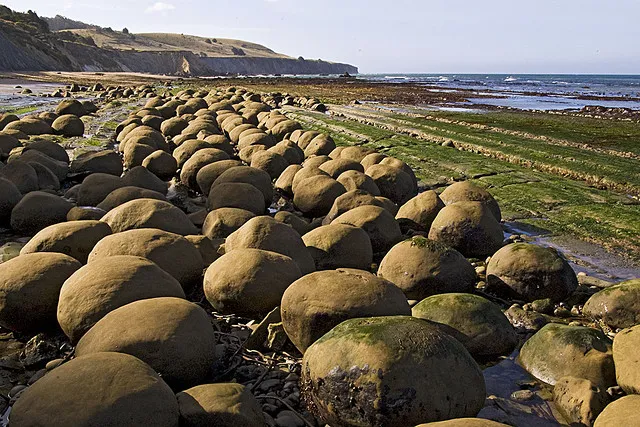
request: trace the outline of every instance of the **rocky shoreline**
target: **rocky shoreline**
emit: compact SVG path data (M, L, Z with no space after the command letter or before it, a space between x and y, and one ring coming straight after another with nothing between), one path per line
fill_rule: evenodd
M0 221L7 228L0 267L0 408L13 426L47 424L66 425L133 425L143 422L156 425L357 426L472 426L581 424L607 427L637 418L638 368L634 353L639 337L638 279L616 284L576 274L560 252L531 243L525 235L506 235L500 206L487 190L466 180L425 192L413 168L400 159L360 145L337 145L331 134L307 128L286 107L322 112L328 107L317 98L191 83L195 87L174 89L170 85L108 86L69 86L56 110L18 116L5 113L0 121ZM94 149L80 147L87 131L97 127L110 137ZM93 123L99 116L118 117L110 109L127 112L123 120L107 127Z

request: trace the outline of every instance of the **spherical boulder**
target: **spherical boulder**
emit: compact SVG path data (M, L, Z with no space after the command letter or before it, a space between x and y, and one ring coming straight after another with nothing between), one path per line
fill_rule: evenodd
M317 340L343 321L354 318L381 316L410 315L410 308L404 294L393 284L366 271L346 268L334 270L320 271L307 275L294 282L285 292L282 298L281 313L284 329L294 345L303 353Z
M396 245L387 253L381 262L378 271L379 276L388 280L397 285L406 294L409 299L420 300L432 295L457 292L470 292L475 288L476 277L475 268L457 251L440 243L432 241L420 236L415 236Z
M289 196L293 195L292 187L294 178L298 171L302 170L302 166L296 164L292 164L285 169L280 175L276 181L274 185L276 189Z
M200 170L196 176L196 180L199 188L203 195L208 196L211 188L216 179L226 171L233 167L242 166L242 162L235 160L221 160L207 165L200 169Z
M237 167L233 167L223 172L213 183L210 191L213 191L213 188L224 183L229 183L233 182L238 183L244 183L252 185L262 192L264 197L265 205L267 207L271 205L274 194L273 187L269 174L261 170L247 166L239 166Z
M205 166L212 163L223 160L229 160L229 155L223 151L213 148L205 148L198 151L185 162L181 169L180 176L181 182L193 190L197 191L199 189L197 181L197 173Z
M369 193L363 190L350 190L335 199L330 210L324 219L322 224L328 224L341 215L350 210L360 206L371 205L385 208L384 204L378 199Z
M615 367L617 383L627 394L640 394L640 360L638 357L638 349L640 345L640 324L630 328L622 330L615 337L613 343L613 356Z
M473 356L490 356L507 355L511 353L519 341L515 330L499 306L486 299L479 296L467 293L448 293L431 296L425 299L412 308L412 316L447 325L461 333L456 338L463 337L462 343Z
M403 229L412 229L418 231L429 231L434 220L441 209L445 207L444 203L434 191L426 191L411 199L401 206L397 213L396 218Z
M628 280L602 290L591 296L584 306L583 311L584 315L595 320L600 321L612 328L629 328L640 323L640 279Z
M307 249L301 237L292 227L277 221L270 217L266 216L260 216L251 219L226 239L225 247L228 251L251 248L275 252L292 258L298 266L303 275L315 271L315 264L313 258Z
M337 179L343 173L347 171L356 171L364 174L364 169L360 163L353 160L345 159L340 158L328 161L320 165L318 169L322 170L331 176L332 178Z
M162 194L155 191L134 186L124 186L126 187L121 187L109 193L96 207L107 212L119 206L132 200L143 199L152 199L166 201L166 197Z
M175 158L168 153L162 150L157 150L144 158L141 165L157 176L159 178L164 181L170 180L177 172L177 162Z
M21 194L26 194L30 192L39 190L39 185L38 176L36 171L31 164L18 159L9 163L0 170L0 177L1 177L11 182Z
M293 201L295 206L306 215L312 217L320 217L327 214L330 210L335 200L340 196L346 192L345 188L338 182L334 179L328 176L315 176L306 179L300 182L296 190L294 190L294 197Z
M168 202L151 199L137 199L125 203L109 211L101 220L109 224L114 233L117 233L133 229L146 228L155 228L182 235L186 235L197 234L198 231L189 218L183 211Z
M51 225L66 221L67 214L73 206L72 204L61 197L46 192L34 191L24 196L16 206L12 210L10 223L13 230L29 235L33 235L45 228Z
M625 396L609 404L605 408L595 420L594 427L599 427L640 426L640 413L638 410L640 403L640 395L634 395Z
M114 175L103 173L93 173L85 178L82 183L78 193L77 200L79 206L96 206L104 200L112 191L125 186L120 177Z
M135 229L118 233L105 237L97 243L91 252L88 259L89 263L96 260L121 255L139 256L151 260L181 283L185 289L190 289L197 285L201 279L204 266L200 252L184 236L157 229Z
M549 323L541 329L524 343L519 356L519 363L532 375L543 382L553 385L562 377L571 376L590 380L595 384L606 388L612 386L616 383L614 364L612 353L612 342L602 331L586 327Z
M381 164L376 164L368 168L365 173L372 178L376 185L379 189L382 196L387 197L395 203L401 205L417 195L417 189L409 174L401 169L392 166Z
M238 229L255 216L253 212L247 210L234 208L220 208L210 212L205 219L202 229L203 235L204 235L211 239L225 238Z
M251 167L262 170L269 174L270 178L273 180L277 179L289 165L288 161L281 155L271 151L265 150L254 153L251 157Z
M457 418L459 419L454 419L443 421L421 424L415 427L510 427L506 424L500 423L493 421L485 419L477 418Z
M74 115L69 114L67 115L63 115L55 119L51 126L55 133L66 137L70 137L83 136L85 128L83 121Z
M113 175L119 177L123 171L123 165L120 156L115 152L111 150L105 150L103 151L81 153L72 160L70 166L70 172L74 174L87 173L101 173Z
M228 252L210 265L205 273L204 286L206 298L219 312L251 316L256 315L264 315L279 305L283 294L290 284L302 276L297 264L290 258L274 252L257 249L235 249Z
M385 209L377 206L365 205L352 209L337 217L331 224L346 224L361 228L369 235L374 253L384 252L400 241L402 237L399 225L393 216Z
M146 168L141 166L137 166L127 171L122 178L122 183L126 186L133 186L150 190L166 195L168 191L167 183L163 181Z
M266 423L260 404L245 386L233 383L220 383L216 384L203 384L181 392L176 395L180 411L180 425L186 427L205 427L209 426L226 427L234 427L238 426L249 427L264 427Z
M37 233L22 249L20 253L25 254L40 252L49 252L60 253L71 256L83 264L86 263L90 252L99 241L112 233L110 227L106 224L102 222L93 220L87 221L78 221L64 222L53 225L46 228Z
M149 145L131 142L123 149L124 156L123 157L123 163L125 168L130 169L141 165L144 159L151 154L156 151L156 147L153 147Z
M67 176L69 169L68 164L64 161L60 161L37 149L28 149L23 151L21 155L15 160L17 160L29 163L38 163L46 167L62 182ZM14 159L10 159L9 164L13 163Z
M5 225L9 224L11 216L11 212L16 205L20 202L22 195L16 186L10 181L1 177L0 174L0 225Z
M96 220L100 220L107 212L103 210L95 207L79 207L75 206L67 214L67 221L73 221Z
M496 219L497 221L501 221L501 213L499 205L490 193L486 190L468 181L461 181L453 184L447 187L440 195L440 197L445 204L449 205L456 202L465 201L474 201L483 203L489 209Z
M81 103L74 99L67 99L60 102L56 108L55 113L60 116L70 114L80 117L84 114L84 109Z
M59 325L72 342L76 343L90 328L111 311L135 301L151 298L164 297L184 298L185 294L179 282L153 262L145 258L130 256L115 256L95 260L78 270L65 281L60 290L60 296L57 302L57 318Z
M462 344L425 320L401 316L348 319L334 328L308 348L303 358L301 389L322 422L334 425L383 425L391 427L403 427L425 422L475 416L485 403L485 385L481 370Z
M501 248L503 240L503 231L501 226L487 207L479 202L458 202L447 206L440 210L433 222L429 231L429 239L441 242L459 251L467 257L488 257Z
M179 411L175 396L170 388L154 370L141 360L126 354L114 352L92 354L76 358L56 368L24 391L11 410L11 426L55 425L60 426L124 426L145 425L161 427L177 427L179 423Z
M216 359L215 352L216 339L211 321L205 310L195 304L180 298L161 297L141 300L133 302L109 312L82 336L76 347L76 354L80 356L102 352L115 351L132 355L147 363L160 374L165 381L173 388L182 390L205 381L211 372L211 368Z
M253 185L241 182L230 182L217 185L212 188L207 199L207 209L212 210L223 208L232 208L245 210L251 212L256 215L261 215L265 213L266 209L263 194Z
M59 294L65 280L82 266L78 261L64 254L52 253L32 253L18 256L0 265L0 326L14 332L25 333L41 332L47 330L55 330L57 325L55 320Z
M361 190L365 191L373 196L379 196L381 193L377 186L371 177L362 172L355 170L347 170L339 175L336 179L343 185L348 192L356 190Z
M316 228L301 237L314 259L317 270L330 270L338 268L351 268L365 270L369 270L373 261L373 252L369 236L363 229L349 225L341 224L331 224Z
M502 293L529 302L548 298L555 302L561 301L570 295L578 286L576 274L566 260L554 248L546 248L532 244L524 243L516 243L505 246L495 253L487 266L487 285L493 292Z

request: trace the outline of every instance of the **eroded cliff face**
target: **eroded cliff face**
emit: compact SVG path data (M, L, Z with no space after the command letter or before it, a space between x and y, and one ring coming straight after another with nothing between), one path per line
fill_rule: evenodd
M35 33L23 30L9 23L0 20L0 71L90 71L119 72L126 71L173 75L210 76L230 74L252 75L261 74L341 74L346 72L353 74L358 72L356 67L346 64L288 58L271 58L244 56L224 57L203 57L188 51L145 51L104 49L87 44L59 39L54 33Z

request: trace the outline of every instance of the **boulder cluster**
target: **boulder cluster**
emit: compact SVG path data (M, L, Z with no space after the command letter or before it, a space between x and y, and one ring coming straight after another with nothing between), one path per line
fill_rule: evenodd
M224 316L240 316L273 326L278 323L293 352L301 353L300 397L319 422L335 426L503 426L476 417L485 404L486 389L480 362L512 354L524 336L512 312L499 304L504 298L533 307L560 304L575 296L580 286L571 265L557 251L528 243L505 244L500 207L487 190L469 182L458 182L441 191L419 189L417 176L406 162L361 146L338 146L329 134L304 129L280 107L297 103L291 96L229 88L206 91L184 90L171 96L142 91L146 103L115 129L116 148L82 154L71 160L62 146L38 135L80 136L85 131L80 116L89 113L86 105L72 99L64 100L55 111L36 118L3 117L0 123L0 226L30 238L15 258L0 264L0 327L22 337L62 330L76 357L61 362L20 392L9 417L12 426L50 425L283 426L303 424L293 414L270 419L263 404L254 388L219 380L234 372L219 350ZM549 322L523 344L519 363L539 380L557 387L554 397L572 423L581 423L598 426L625 425L621 415L632 412L640 390L639 362L635 351L640 343L640 281L619 284L593 295L583 307L586 316L619 332L613 341L598 328ZM629 395L612 403L600 392L617 384ZM317 99L298 102L319 112L325 108Z

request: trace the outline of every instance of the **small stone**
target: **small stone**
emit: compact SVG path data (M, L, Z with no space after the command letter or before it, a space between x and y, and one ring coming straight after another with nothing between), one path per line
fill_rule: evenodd
M27 388L25 385L16 385L10 390L8 395L10 398L14 398L15 397L23 390Z
M263 391L267 391L279 385L280 384L280 380L276 379L271 379L262 382L259 387L259 389Z
M288 341L288 337L284 329L282 322L278 322L280 323L269 324L268 329L267 346L270 350L275 351L279 351L284 348Z
M29 340L20 356L21 362L26 366L33 366L41 364L44 362L57 358L58 354L58 347L52 342L46 339L45 334L38 334Z
M577 316L581 315L581 310L580 306L573 306L571 309L571 313L573 316Z
M54 369L64 363L64 359L62 359L58 358L50 361L45 365L45 369L48 371L50 371Z
M262 410L267 413L272 414L276 413L277 412L279 408L275 405L267 404L263 404L262 406Z
M47 370L45 369L40 369L42 370L38 370L34 375L32 375L28 381L28 385L32 385L33 384L44 376L47 372Z
M557 307L554 311L554 315L561 318L566 318L571 316L571 312L567 309L563 307Z
M553 313L554 308L554 304L552 302L548 297L547 299L543 299L534 301L531 304L533 310L539 313L545 314L549 314Z
M479 266L475 268L475 270L477 275L481 275L481 276L485 274L486 272L486 267L484 266Z
M532 399L535 397L535 393L533 391L529 390L518 390L520 391L516 391L511 394L511 399L518 401L527 401Z

